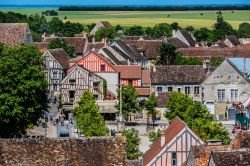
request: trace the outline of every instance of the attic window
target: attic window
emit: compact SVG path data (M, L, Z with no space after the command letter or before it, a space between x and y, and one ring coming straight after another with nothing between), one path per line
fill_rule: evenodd
M69 79L69 84L73 85L74 84L76 83L76 79Z
M101 71L105 71L105 64L101 64L101 65L100 68L101 66Z
M162 87L157 87L157 91L160 92L162 92Z

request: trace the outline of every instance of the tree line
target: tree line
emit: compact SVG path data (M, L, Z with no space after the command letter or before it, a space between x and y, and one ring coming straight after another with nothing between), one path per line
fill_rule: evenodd
M59 7L59 11L183 11L202 10L250 10L250 6L249 5L246 5L242 6L92 6L81 7L79 6L65 6Z

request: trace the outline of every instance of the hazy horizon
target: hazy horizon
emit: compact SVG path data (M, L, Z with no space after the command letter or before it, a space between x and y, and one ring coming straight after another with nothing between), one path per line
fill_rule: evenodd
M202 2L199 0L135 0L85 0L34 0L0 0L0 5L250 5L250 0L224 0L216 1L216 4L214 0L203 0Z

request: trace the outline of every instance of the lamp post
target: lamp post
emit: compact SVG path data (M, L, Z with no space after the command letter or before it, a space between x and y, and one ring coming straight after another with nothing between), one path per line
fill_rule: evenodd
M124 123L123 125L124 120L123 122L122 106L122 84L120 79L120 88L119 86L120 90L119 101L120 106L119 115L117 121L117 131L119 131L123 129L124 129Z

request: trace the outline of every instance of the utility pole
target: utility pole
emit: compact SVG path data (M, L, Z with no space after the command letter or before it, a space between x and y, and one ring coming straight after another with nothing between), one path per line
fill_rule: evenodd
M117 130L118 132L123 129L124 129L123 122L125 121L123 121L122 106L122 83L120 79L120 87L119 85L120 90L119 101L120 106L119 115L117 121Z

